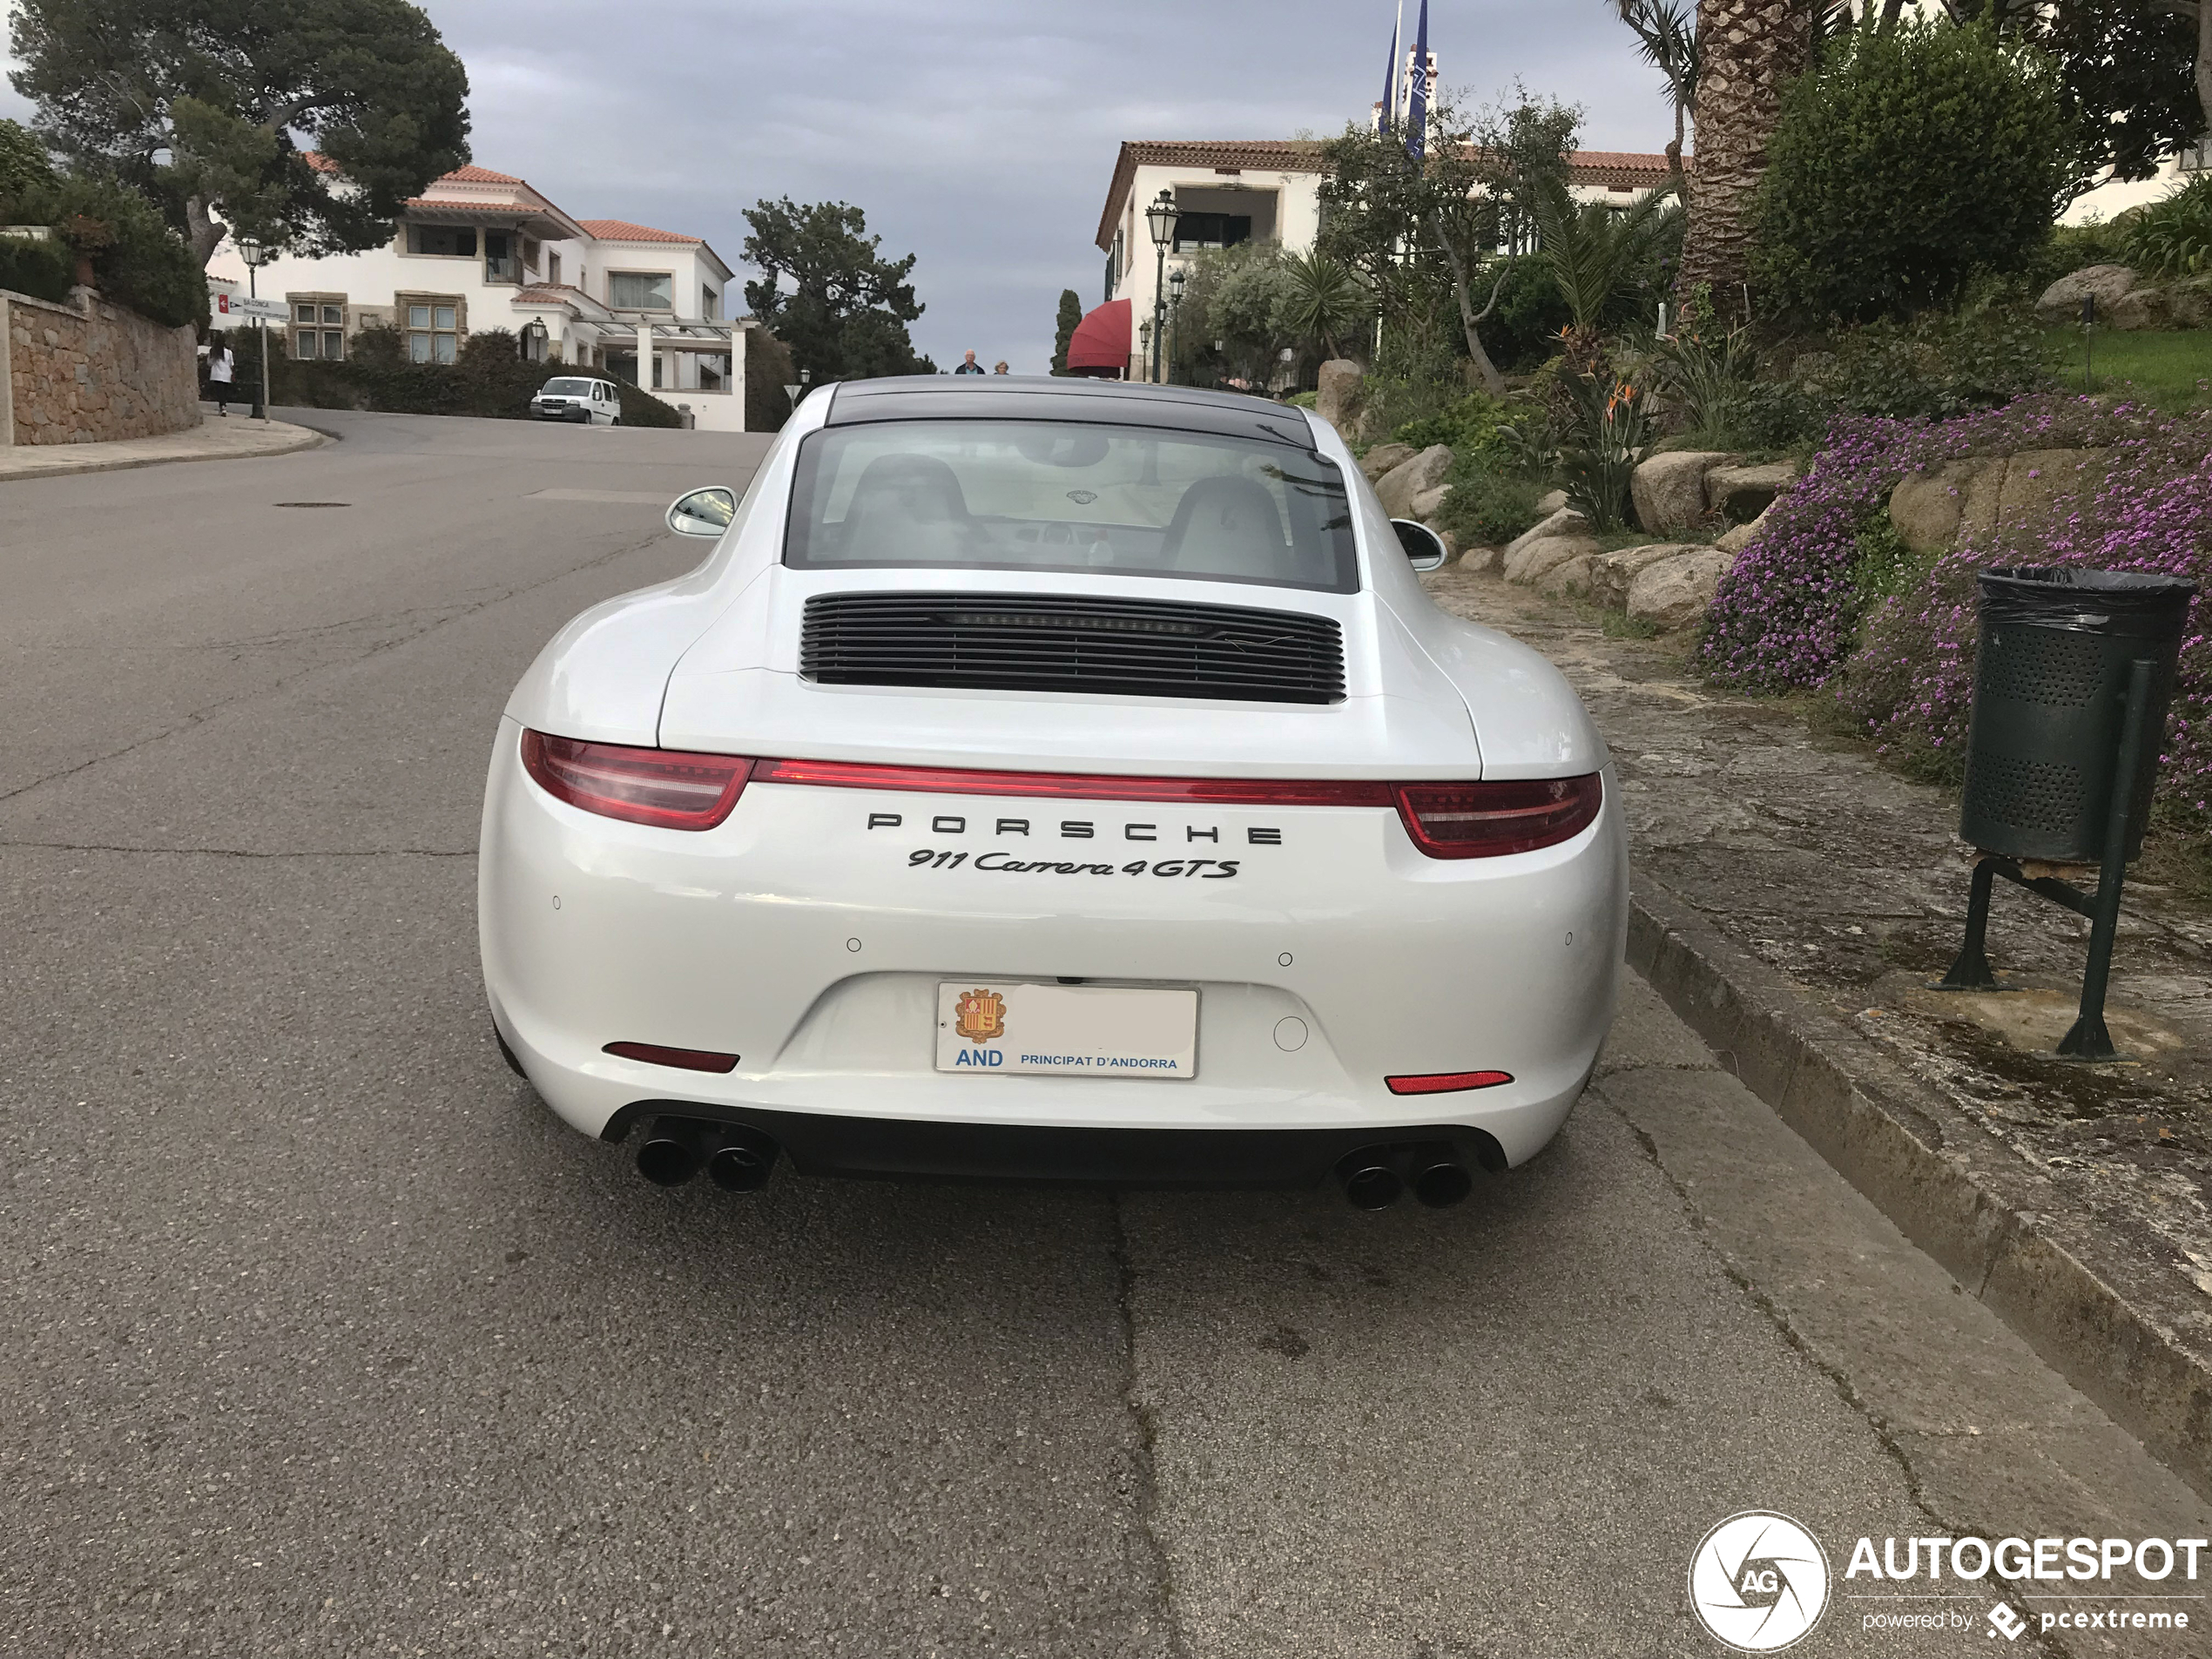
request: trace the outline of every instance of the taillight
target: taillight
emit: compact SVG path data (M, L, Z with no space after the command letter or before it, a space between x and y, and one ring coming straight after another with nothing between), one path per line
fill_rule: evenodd
M1498 1069L1454 1073L1390 1076L1386 1080L1389 1091L1398 1095L1421 1095L1484 1089L1508 1083L1514 1080L1511 1074Z
M523 762L530 777L550 795L583 810L638 824L688 831L704 831L724 822L733 808L754 765L750 758L668 751L588 742L524 731L521 749Z
M733 1070L740 1059L739 1055L713 1051L702 1051L633 1042L615 1042L605 1044L603 1051L616 1056L663 1066L708 1073L726 1074Z
M1399 785L1395 791L1400 818L1417 847L1430 857L1453 859L1507 855L1548 846L1572 839L1596 819L1602 801L1602 777L1595 773L1569 779Z

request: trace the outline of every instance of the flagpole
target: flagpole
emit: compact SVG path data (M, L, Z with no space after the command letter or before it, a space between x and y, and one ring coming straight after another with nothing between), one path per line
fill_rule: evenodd
M1403 35L1403 19L1404 0L1398 0L1397 17L1393 30L1393 63L1392 120L1393 128L1402 130L1403 112L1404 66L1401 58Z

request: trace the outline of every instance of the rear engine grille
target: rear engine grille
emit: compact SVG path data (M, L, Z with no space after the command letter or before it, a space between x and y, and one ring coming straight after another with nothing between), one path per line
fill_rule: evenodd
M1239 607L1122 599L974 593L876 593L815 596L806 605L801 639L801 672L821 683L1109 693L1313 704L1342 701L1344 683L1341 629L1329 617Z

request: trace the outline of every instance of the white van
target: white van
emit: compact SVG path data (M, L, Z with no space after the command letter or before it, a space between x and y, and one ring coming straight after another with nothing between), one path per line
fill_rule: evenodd
M530 413L534 418L591 424L616 425L619 423L619 395L616 385L610 381L577 377L561 377L548 381L531 401Z

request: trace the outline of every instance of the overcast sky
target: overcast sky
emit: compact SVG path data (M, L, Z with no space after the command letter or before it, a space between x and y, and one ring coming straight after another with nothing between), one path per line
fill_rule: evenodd
M1395 0L428 0L427 10L469 72L475 160L526 179L573 216L623 218L704 238L738 265L745 207L765 196L855 203L889 254L918 253L914 280L927 311L913 330L919 346L948 368L968 347L1032 374L1048 367L1059 293L1073 287L1088 308L1102 299L1103 257L1092 244L1119 142L1125 139L1276 138L1335 132L1379 98ZM1656 76L1641 64L1609 0L1433 0L1430 37L1444 84L1487 101L1518 79L1586 109L1585 147L1658 151L1670 123ZM0 89L0 113L27 117L23 99Z

